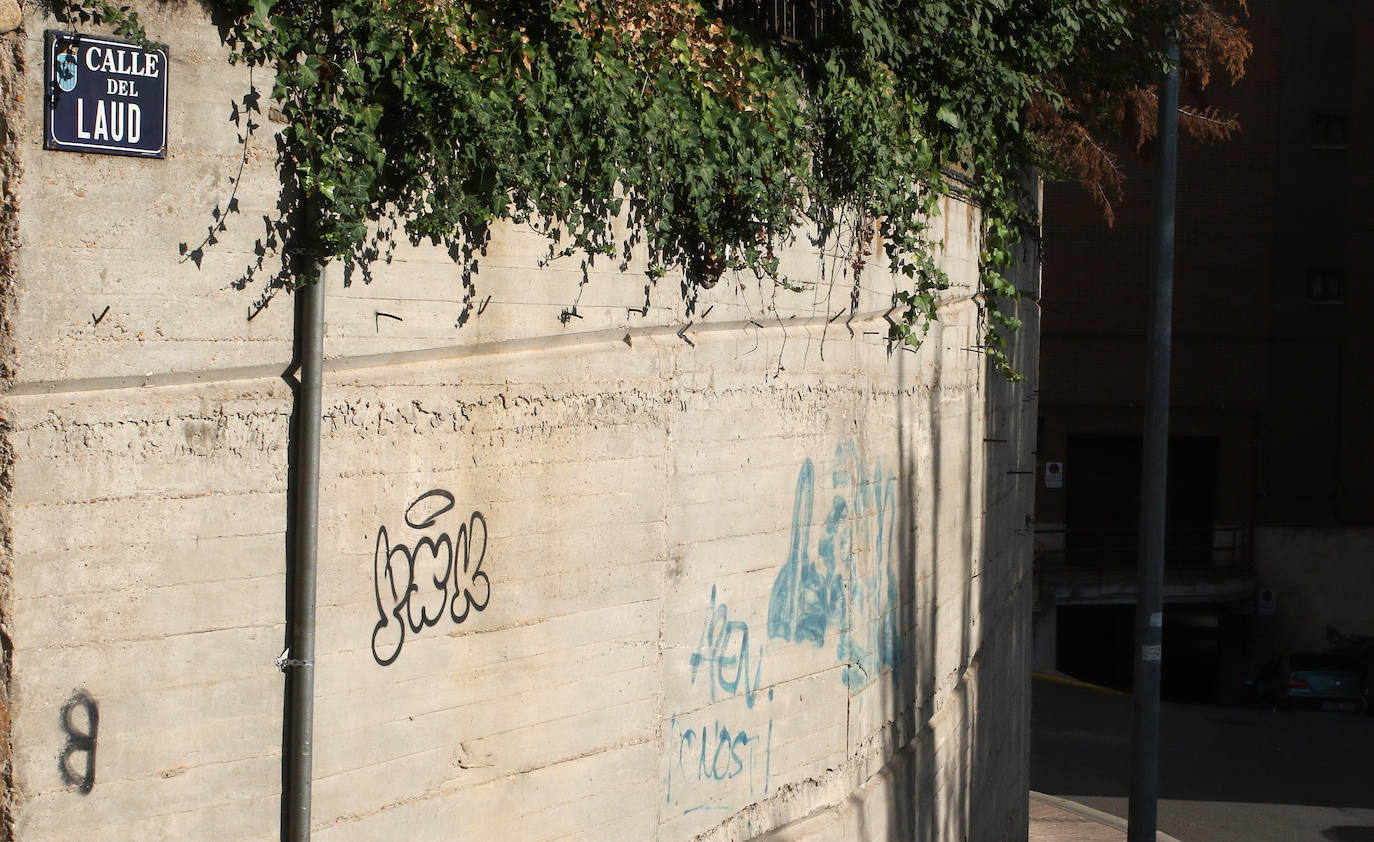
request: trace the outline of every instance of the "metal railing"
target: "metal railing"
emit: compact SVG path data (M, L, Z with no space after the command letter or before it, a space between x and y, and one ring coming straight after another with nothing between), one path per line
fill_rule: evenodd
M722 18L738 26L753 28L790 43L808 43L819 39L824 31L829 5L825 0L717 0L715 6Z
M1122 570L1135 568L1139 551L1139 531L1133 528L1096 528L1069 527L1035 530L1035 554L1037 565L1044 570ZM1213 568L1248 569L1251 563L1250 528L1242 525L1221 525L1208 528L1168 529L1165 545L1165 570L1204 570Z

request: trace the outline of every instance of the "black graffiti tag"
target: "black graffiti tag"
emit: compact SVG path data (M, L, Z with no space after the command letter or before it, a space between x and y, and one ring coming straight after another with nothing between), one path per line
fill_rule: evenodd
M95 780L96 749L99 718L97 703L83 690L78 690L62 707L60 715L61 727L69 738L59 757L59 772L64 783L84 795L92 791ZM73 770L71 761L74 754L85 754L84 773ZM74 715L79 708L85 712L86 725L84 731L74 719Z
M378 529L374 555L374 584L378 617L372 636L372 652L377 663L383 666L393 663L400 654L408 631L413 634L436 625L447 615L454 624L463 624L472 610L481 611L487 607L491 592L489 576L481 569L487 545L487 525L482 513L474 510L465 522L459 524L456 534L419 535L411 545L398 542L393 546L385 526ZM423 493L406 509L405 524L413 530L427 530L454 507L454 497L449 492L437 489Z

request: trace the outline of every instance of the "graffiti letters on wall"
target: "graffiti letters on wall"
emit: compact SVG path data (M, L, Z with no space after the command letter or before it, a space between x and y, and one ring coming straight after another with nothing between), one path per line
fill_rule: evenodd
M384 525L378 529L374 555L374 583L378 618L372 634L372 652L377 663L383 666L393 663L400 654L407 637L438 624L446 618L454 624L462 624L473 610L480 612L488 606L491 590L489 576L482 570L487 544L487 527L484 515L476 510L456 523L456 531L451 532L445 524L437 534L433 530L455 506L454 496L446 490L427 491L411 503L404 514L405 525L412 531L396 537L396 544Z
M706 686L711 703L743 700L743 709L736 704L732 717L729 705L705 710L694 716L671 717L667 738L668 762L666 801L681 808L683 813L736 807L743 797L767 794L770 783L773 722L751 713L760 694L763 647L751 650L749 628L743 620L731 620L728 606L718 600L713 586L708 614L696 649L690 657L692 686ZM774 693L770 688L766 698L771 701Z
M97 739L99 722L98 704L83 690L78 690L60 709L60 726L67 736L67 741L59 756L59 773L65 785L70 786L83 795L90 793L94 787Z
M706 800L732 794L754 796L768 793L773 725L771 720L762 728L739 727L732 731L730 725L713 718L708 725L684 727L677 717L673 717L670 724L667 792L666 801L671 804L676 794L685 814L704 809L729 809L731 803L715 804ZM694 802L690 800L693 794L701 794ZM719 788L721 792L700 792ZM674 793L675 782L679 789Z
M815 469L810 458L802 465L797 480L788 557L774 583L769 607L768 628L770 637L823 647L831 630L837 633L836 659L844 664L843 681L851 689L864 686L900 660L901 642L897 627L899 597L891 550L895 512L895 478L885 475L880 464L866 467L852 441L838 444L829 481L821 485L831 493L823 503L824 527L812 544L812 525L817 515Z
M700 672L710 689L710 699L716 701L718 693L724 696L741 694L749 708L754 707L762 670L762 644L753 655L755 669L750 675L749 627L744 621L730 620L727 606L717 603L716 589L713 585L708 618L703 628L697 650L691 655L692 683L696 684Z

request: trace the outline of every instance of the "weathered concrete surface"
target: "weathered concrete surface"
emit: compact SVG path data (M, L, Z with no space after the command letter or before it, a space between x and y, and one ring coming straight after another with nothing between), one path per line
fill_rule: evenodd
M596 271L580 290L578 266L538 268L543 243L517 230L499 231L479 277L485 312L457 330L464 293L446 256L403 246L369 285L328 273L313 813L318 840L431 839L982 839L1025 837L1029 629L1028 579L1033 387L990 379L978 343L976 212L945 203L943 263L956 283L920 353L893 352L883 339L892 279L866 275L853 319L830 321L850 300L842 259L801 249L788 254L793 276L814 281L802 294L727 278L688 313L673 283L645 292L642 274ZM151 4L139 13L172 56L171 154L162 162L41 151L39 17L26 21L24 95L10 110L24 164L10 323L17 361L1 409L13 464L6 496L16 840L278 838L283 679L272 661L283 649L290 391L280 376L291 357L292 302L257 276L236 288L276 194L267 138L253 137L229 228L197 263L182 259L227 197L243 151L226 114L249 77L226 63L213 26L176 4ZM1034 375L1034 274L1030 273L1019 363Z

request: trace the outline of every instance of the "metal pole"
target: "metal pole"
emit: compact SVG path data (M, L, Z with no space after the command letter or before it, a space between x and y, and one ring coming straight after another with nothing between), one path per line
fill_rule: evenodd
M292 534L292 574L290 650L285 666L289 667L289 710L286 794L286 842L309 842L311 829L311 803L317 547L324 310L325 291L322 266L314 265L314 279L299 289L303 314L299 324L299 386L297 390L297 444L293 469L294 490Z
M1128 842L1155 842L1157 829L1158 769L1160 731L1160 688L1163 622L1162 605L1167 487L1168 425L1175 217L1179 46L1175 21L1168 23L1165 48L1170 67L1160 88L1157 133L1155 232L1147 350L1147 373L1138 572L1131 787L1129 800Z

